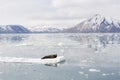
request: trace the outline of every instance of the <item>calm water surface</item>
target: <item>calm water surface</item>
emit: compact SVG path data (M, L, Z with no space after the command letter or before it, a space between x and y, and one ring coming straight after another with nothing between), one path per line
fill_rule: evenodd
M37 59L49 54L53 53L57 53L60 56L65 56L66 61L63 63L59 64L56 66L50 66L34 63L33 62L29 63L21 63L23 62L15 63L11 63L7 62L8 60L5 62L0 62L0 80L120 80L120 34L114 34L110 33L112 34L1 34L0 37L0 57L10 57L7 59L11 60L13 57L18 58L26 58Z

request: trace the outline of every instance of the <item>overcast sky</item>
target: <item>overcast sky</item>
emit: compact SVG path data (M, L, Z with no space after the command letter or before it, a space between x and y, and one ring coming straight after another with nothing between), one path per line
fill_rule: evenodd
M0 0L0 24L2 25L13 24L30 25L57 25L72 26L78 23L82 20L89 17L93 16L95 14L100 14L105 16L109 16L114 18L120 20L120 0Z

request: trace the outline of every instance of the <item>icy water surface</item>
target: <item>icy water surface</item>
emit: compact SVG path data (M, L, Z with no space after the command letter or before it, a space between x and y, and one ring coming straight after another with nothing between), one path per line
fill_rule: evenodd
M114 34L110 33L112 34L1 34L0 37L0 80L120 80L120 34ZM50 54L52 53L56 53L60 56L65 56L66 61L63 63L55 65L57 66L52 66L34 63L31 61L30 63L24 62L15 63L15 62L10 63L9 61L14 59L12 58L38 59L46 55ZM6 62L2 62L1 59L7 58Z

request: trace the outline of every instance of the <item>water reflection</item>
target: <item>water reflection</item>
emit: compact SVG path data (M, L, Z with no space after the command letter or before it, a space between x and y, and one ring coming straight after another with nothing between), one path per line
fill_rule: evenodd
M8 43L6 42L16 43L21 42L28 38L30 36L28 35L20 35L14 34L16 35L13 34L9 35L11 34L6 35L2 34L0 36L0 43L4 42Z
M45 66L57 67L60 65L64 64L66 62L64 61L61 62L53 64L45 64Z
M78 64L85 66L83 65L88 66L97 66L112 67L110 66L114 67L112 66L116 67L115 66L119 67L120 65L119 66L120 62L120 57L119 59L120 55L119 53L120 49L120 34L73 34L67 37L73 41L78 44L77 47L76 47L74 52L70 51L72 52L71 54L73 59L71 60L78 63L80 63Z
M91 48L95 50L96 51L100 51L100 49L106 48L110 46L111 44L111 46L114 45L119 45L120 43L120 34L98 34L100 35L96 34L91 34L93 35L89 34L81 34L83 35L79 34L75 34L68 37L72 40L74 40L80 43L80 45L82 45L88 48Z

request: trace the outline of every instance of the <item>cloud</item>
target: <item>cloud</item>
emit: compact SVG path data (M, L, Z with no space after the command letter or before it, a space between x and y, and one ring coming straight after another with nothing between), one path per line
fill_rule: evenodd
M117 19L120 19L120 0L1 0L0 3L0 19L1 23L8 24L16 24L14 23L23 24L48 24L52 25L61 24L72 25L78 22L82 19L88 18L97 13L97 14L101 14L105 16L110 16Z
M66 15L66 16L73 17L85 18L85 16L87 17L91 15L93 15L97 13L99 13L103 15L107 15L115 17L117 14L119 17L120 18L119 14L118 14L120 11L116 11L120 9L120 1L118 0L69 0L71 1L67 0L51 0L53 1L52 4L55 9L56 7L56 12L62 13ZM114 15L112 14L115 13Z
M66 22L66 25L73 24L75 24L75 21L78 22L82 19L88 18L95 14L100 14L106 16L110 16L114 18L119 19L120 17L120 10L119 12L120 6L120 1L116 0L51 0L50 4L46 7L50 7L45 9L47 10L42 12L41 12L38 14L37 15L35 14L31 16L29 16L29 19L35 22L35 21L39 22L43 22L43 24L46 20L46 23L51 25L52 24L65 24Z
M52 2L53 6L57 8L64 7L64 8L67 7L71 7L69 6L76 7L91 7L95 8L93 6L97 7L101 6L99 7L111 5L113 4L116 5L116 4L120 4L120 1L118 0L69 0L71 1L67 0L52 0Z

